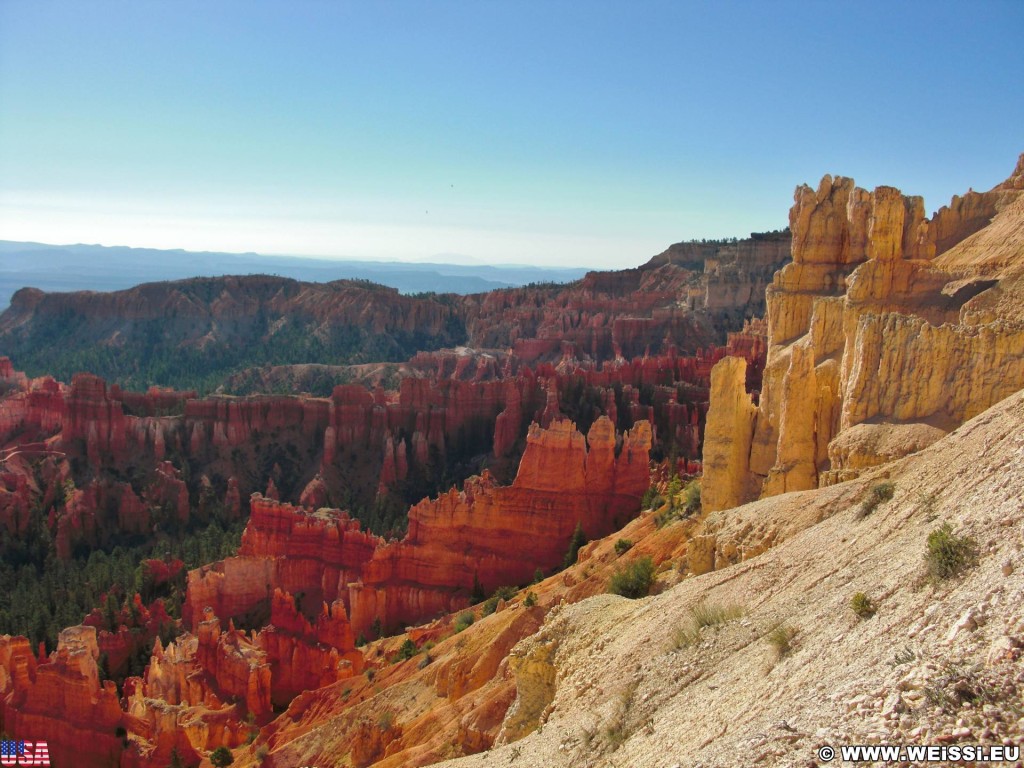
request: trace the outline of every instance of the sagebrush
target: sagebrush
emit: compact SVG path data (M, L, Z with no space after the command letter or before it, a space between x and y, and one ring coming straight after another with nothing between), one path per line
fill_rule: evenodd
M609 583L608 591L615 594L634 599L646 596L650 590L655 571L654 563L648 555L637 560L614 572Z

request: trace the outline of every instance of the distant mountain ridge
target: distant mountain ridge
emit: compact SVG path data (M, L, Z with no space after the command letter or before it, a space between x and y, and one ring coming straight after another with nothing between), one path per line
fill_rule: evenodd
M286 256L268 256L252 253L199 252L82 244L60 245L0 240L0 312L7 307L13 294L22 287L38 288L46 292L109 291L128 288L143 283L207 276L250 274L272 274L309 282L328 282L341 279L367 280L394 288L403 293L436 292L466 294L524 285L534 282L569 282L584 276L584 268L550 268L525 265L496 265L441 262L393 262L357 260L336 260Z
M598 365L675 351L687 354L726 341L726 334L764 313L764 287L789 256L788 233L773 237L703 243L680 264L673 255L676 246L640 267L617 271L595 271L564 285L552 279L561 272L530 269L513 273L521 279L541 275L547 280L460 296L455 290L456 277L442 277L443 291L432 291L425 273L415 273L417 292L408 294L364 279L333 279L334 263L318 263L320 281L266 274L267 262L243 255L229 266L244 274L248 263L263 267L263 273L144 282L118 291L43 291L36 287L18 288L0 317L0 354L8 355L31 376L49 374L68 381L78 371L92 372L131 390L155 385L214 391L232 374L259 367L316 364L337 366L406 361L416 353L463 346L479 349L514 350L523 364L553 363ZM4 269L11 274L28 265L57 281L64 278L62 250L39 245L19 250L0 243ZM84 259L92 252L99 281L117 265L141 258L139 250L78 246ZM166 263L173 254L176 268L209 274L217 256L183 252L158 252ZM478 269L449 267L452 272Z

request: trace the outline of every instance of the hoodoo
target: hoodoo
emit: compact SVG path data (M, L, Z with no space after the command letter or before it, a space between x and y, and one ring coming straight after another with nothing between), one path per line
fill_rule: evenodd
M767 291L768 355L752 433L735 425L744 421L752 403L724 384L731 361L719 363L723 386L713 388L704 449L705 464L713 465L704 482L708 509L721 509L762 496L807 489L855 477L863 470L925 447L952 429L1019 389L1024 381L1024 325L1012 298L1021 299L1020 225L1024 195L1024 155L1009 179L985 193L970 192L926 220L921 198L905 196L888 186L870 193L855 186L850 178L824 176L817 190L799 186L790 213L793 262L778 272ZM734 461L723 461L723 445L728 445Z

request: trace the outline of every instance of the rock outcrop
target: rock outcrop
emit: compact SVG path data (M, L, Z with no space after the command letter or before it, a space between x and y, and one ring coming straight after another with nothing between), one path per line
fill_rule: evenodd
M825 177L816 191L804 186L797 189L791 215L793 262L778 272L768 291L768 355L753 433L746 447L740 445L727 472L711 472L703 490L713 510L755 497L811 488L855 476L862 469L921 448L1024 385L1024 328L1018 308L1024 295L1024 242L1013 235L1024 218L1024 161L1009 180L985 193L970 193L926 220L922 200L883 186L870 193L855 187L851 179ZM730 387L723 387L711 400L716 425L705 437L705 457L723 465L723 448L751 406ZM986 257L986 246L997 239L1001 247Z
M749 448L753 433L757 410L749 396L745 385L746 375L746 363L742 358L730 357L722 360L712 371L711 400L713 407L709 410L703 454L703 484L701 502L709 509L723 509L739 505L749 494Z
M640 421L622 440L617 452L614 425L604 416L594 423L585 439L568 420L555 421L547 431L533 425L516 479L511 486L499 486L489 474L468 480L461 491L455 489L414 506L409 513L409 532L402 541L380 546L364 567L359 581L348 586L353 628L358 632L366 630L378 618L386 627L395 628L461 607L475 587L489 593L502 585L528 583L537 569L549 570L563 559L574 530L579 524L587 537L604 536L622 525L639 511L639 501L649 484L648 454L651 439L649 424Z
M316 508L343 500L365 509L389 494L406 503L445 489L437 483L447 464L454 482L470 474L479 455L493 454L492 472L505 483L513 476L532 421L547 426L564 414L586 429L602 414L624 429L643 419L652 424L652 450L691 463L699 458L713 364L729 354L748 360L747 390L758 390L765 359L764 331L750 322L742 331L729 334L728 344L681 356L673 346L664 354L594 365L570 356L531 368L510 352L501 378L482 380L403 378L397 393L355 385L336 386L330 398L269 396L200 398L156 388L145 394L126 393L93 375L77 375L69 388L49 378L31 380L11 374L14 388L0 399L0 443L8 454L0 474L0 528L25 532L33 507L44 509L60 556L113 545L119 531L145 536L160 528L201 524L216 516L227 522L244 516L247 496L273 485L279 498Z
M64 629L60 635L57 649L45 660L38 660L25 639L0 636L0 727L6 733L48 742L51 761L56 765L78 764L83 755L88 756L88 765L117 764L123 751L122 741L114 732L125 724L115 685L110 681L101 681L97 663L100 654L95 627L79 626Z
M222 618L242 619L263 608L286 610L275 590L304 595L304 601L332 606L322 617L338 623L347 612L352 628L344 633L347 645L332 645L343 653L351 649L351 634L368 634L375 623L391 630L464 606L475 588L491 592L499 586L528 582L538 568L548 570L560 563L577 524L587 536L604 536L639 512L639 501L649 484L650 425L641 421L618 441L612 422L604 417L595 421L585 439L568 420L557 421L547 430L532 426L516 480L509 486L500 486L489 473L467 480L464 487L421 502L410 509L408 534L399 542L386 542L364 531L342 511L323 509L312 511L254 496L251 502L252 512L238 556L190 572L184 618L193 623L208 608ZM293 629L293 634L307 638L327 630Z

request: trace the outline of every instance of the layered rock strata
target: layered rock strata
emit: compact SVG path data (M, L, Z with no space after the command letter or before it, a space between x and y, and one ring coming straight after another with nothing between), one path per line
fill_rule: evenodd
M590 537L605 535L635 515L649 482L650 425L643 421L618 439L612 422L603 416L594 423L585 439L568 420L556 420L548 430L532 426L517 477L511 486L500 486L489 473L468 480L462 490L452 490L434 499L424 500L410 510L408 534L399 542L386 542L361 530L358 523L339 510L306 510L255 496L251 502L252 514L237 557L190 572L184 618L193 622L208 606L223 618L240 618L273 601L276 588L294 594L301 591L316 604L328 603L339 617L346 608L354 634L368 634L375 622L392 629L465 606L473 589L494 590L497 586L529 582L537 568L548 570L560 563L577 524Z
M984 193L969 193L927 220L921 198L904 196L887 186L868 193L844 177L825 176L818 188L798 187L790 214L793 262L778 272L768 291L768 356L752 434L748 440L744 426L752 403L737 394L732 363L722 363L721 386L713 392L704 459L716 465L704 482L711 509L724 508L758 496L808 489L855 476L862 469L919 449L1024 386L1024 325L1007 297L1024 298L1024 290L1015 265L1024 265L1021 238L1009 236L1023 220L1024 159L1009 180ZM998 257L981 257L989 228L1002 234Z
M53 765L75 765L84 753L96 764L118 764L123 750L122 740L114 734L125 723L114 682L101 680L97 663L100 654L95 627L77 626L61 630L57 650L47 658L38 660L24 637L0 636L0 729L19 738L47 741Z

